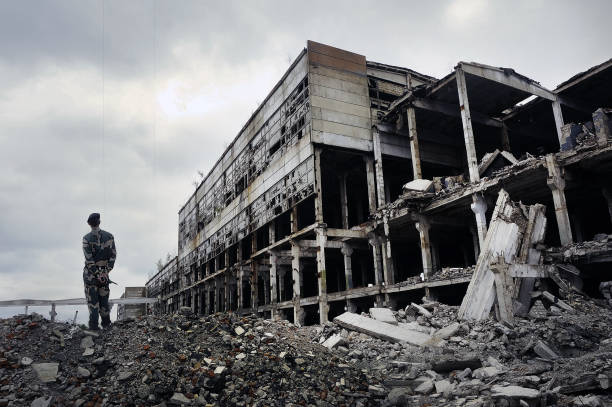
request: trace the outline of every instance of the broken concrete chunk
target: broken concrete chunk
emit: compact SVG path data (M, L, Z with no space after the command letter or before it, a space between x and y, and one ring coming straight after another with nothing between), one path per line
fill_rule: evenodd
M490 367L484 367L474 370L472 374L472 377L479 379L485 379L493 377L498 375L503 372L497 368L493 366L488 366Z
M80 345L81 348L85 349L94 347L94 342L92 336L86 336L82 338Z
M429 379L425 380L419 385L414 389L415 393L422 394L428 394L432 392L434 388L434 384L433 380Z
M508 386L494 385L491 389L493 398L498 398L525 399L535 399L540 396L540 392L534 389L517 386Z
M567 311L571 312L575 310L572 307L549 292L547 291L543 291L542 296L547 300L554 304L558 307L566 311Z
M433 192L433 185L434 187L433 181L424 179L416 179L403 185L403 190L406 191L432 192Z
M370 308L369 311L371 317L377 320L391 324L397 325L398 323L393 313L393 311L387 308Z
M429 318L433 315L430 312L423 307L417 304L413 303L411 303L409 307L415 310L422 315L427 318Z
M447 339L455 335L458 331L461 325L457 322L455 322L445 327L440 329L434 333L434 336L439 338L442 339Z
M329 349L333 349L335 347L343 344L346 343L346 342L342 336L338 334L334 334L322 343L322 345Z
M57 378L59 363L37 363L32 365L32 367L41 381L46 383L49 382L54 382Z
M432 369L439 373L443 373L450 372L454 370L463 370L468 368L474 370L482 367L482 362L478 357L472 356L468 356L461 358L449 358L440 360L432 364Z
M443 380L437 381L433 384L435 384L435 389L436 393L448 394L452 392L455 388L455 385L448 380L449 379L445 379Z
M349 312L346 312L333 319L335 323L345 328L364 333L374 337L392 342L407 342L407 343L420 346L426 343L431 337L430 335L406 329Z
M559 354L558 356L547 344L540 340L539 339L533 349L535 353L539 356L544 359L555 360L559 358Z

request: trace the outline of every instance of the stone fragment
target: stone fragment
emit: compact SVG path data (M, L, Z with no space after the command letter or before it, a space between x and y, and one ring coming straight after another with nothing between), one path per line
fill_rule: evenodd
M474 370L472 374L472 377L479 379L484 379L496 376L500 374L501 372L500 370L493 366L488 366L490 367L484 367Z
M573 399L573 404L574 406L597 407L604 407L605 405L598 396L578 396Z
M170 400L171 403L183 405L191 404L191 400L186 397L183 393L174 393ZM182 308L186 308L188 307L184 307Z
M333 319L335 323L348 329L354 330L365 333L374 337L392 342L406 342L415 345L423 345L430 339L430 335L410 330L362 316L350 312L346 312Z
M433 181L424 179L416 179L403 185L403 190L406 191L433 192Z
M32 365L32 367L41 381L46 383L49 382L54 382L57 378L59 363L37 363Z
M370 308L369 311L371 317L379 321L384 322L395 325L399 324L398 323L393 313L393 311L388 308Z
M242 327L238 326L234 328L234 333L235 331L236 335L241 336L245 331Z
M540 340L539 339L533 349L534 352L539 356L544 359L555 360L559 358L559 357L547 344Z
M92 348L86 348L83 353L82 356L90 356L94 354L94 349Z
M414 391L419 394L428 394L432 392L434 388L434 384L433 380L429 379L427 379L417 386Z
M27 357L22 357L21 361L21 365L24 366L28 366L32 364L33 362L33 360L31 358Z
M322 345L329 349L331 349L337 346L345 344L346 342L342 336L338 334L334 334L322 343Z
M445 327L440 329L434 333L434 337L435 336L442 339L447 339L455 335L458 331L461 325L457 322L455 322Z
M89 370L80 366L79 366L77 370L77 377L80 378L86 378L90 377L91 374Z
M431 318L432 314L428 310L421 306L417 304L413 303L411 303L409 307L413 308L415 310L422 315L427 318Z
M81 348L85 349L94 347L94 342L92 336L89 336L89 335L82 338L80 345Z
M39 397L35 399L34 399L30 405L30 407L49 407L51 403L52 399L52 397L47 397L49 398L43 397Z
M128 371L120 371L117 378L118 381L123 381L127 380L132 377L133 373L134 372Z
M408 405L409 396L413 395L412 389L406 386L404 387L395 387L388 393L387 398L387 402L392 406L403 406Z
M492 396L495 398L525 399L535 399L540 396L540 392L534 389L517 386L507 386L495 385L491 387Z
M448 379L443 379L445 380L440 380L435 382L435 389L436 393L449 394L454 390L455 386L455 385L451 383Z

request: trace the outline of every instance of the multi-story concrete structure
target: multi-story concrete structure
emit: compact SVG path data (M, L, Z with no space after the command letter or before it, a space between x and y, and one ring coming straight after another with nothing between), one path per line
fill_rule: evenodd
M551 228L550 244L569 244L573 240L564 192L563 170L584 162L573 145L577 133L563 121L588 121L596 108L610 106L610 61L550 91L512 70L460 62L452 73L440 80L403 68L367 61L364 56L310 41L179 212L178 256L148 282L149 291L160 298L159 312L175 311L178 306L188 306L198 313L232 310L286 318L299 323L322 323L347 309L355 311L378 305L410 302L425 295L453 302L461 299L486 231L492 197L500 187L509 188L514 198L545 203L559 228ZM601 109L592 134L597 134L597 155L591 151L584 160L607 161L610 156L608 115ZM599 194L603 206L612 208L612 199L604 182L607 166L589 194ZM435 180L435 193L402 190L405 183L418 179ZM604 229L612 228L606 209ZM575 189L586 187L575 180ZM521 105L530 96L535 99Z

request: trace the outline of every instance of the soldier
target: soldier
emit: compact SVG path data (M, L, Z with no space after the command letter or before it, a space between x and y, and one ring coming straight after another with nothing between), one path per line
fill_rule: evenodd
M98 317L101 316L103 329L109 328L111 323L110 318L110 310L108 301L110 292L109 285L109 278L108 273L113 269L116 257L116 250L113 235L99 228L100 220L100 213L93 213L88 217L87 222L91 228L91 232L87 234L83 237L83 250L85 258L85 265L83 273L83 277L86 297L89 311L89 329L94 330L98 330Z

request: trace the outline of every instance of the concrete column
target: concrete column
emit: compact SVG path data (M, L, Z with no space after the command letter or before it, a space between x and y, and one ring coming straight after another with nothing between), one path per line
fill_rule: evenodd
M553 154L546 155L546 163L548 171L548 176L547 183L552 192L556 218L559 230L560 241L563 246L573 243L571 228L569 218L564 191L565 189L565 180L560 167L559 167Z
M564 125L564 121L561 106L559 102L557 101L553 101L552 104L552 108L557 132L560 146L564 143L563 139L562 128Z
M299 326L302 326L304 321L304 313L300 304L301 292L300 275L301 277L300 254L300 248L297 242L291 241L292 267L293 296L292 300L294 305L294 323Z
M369 237L368 241L372 248L373 255L374 271L375 281L375 285L382 285L383 280L382 265L382 259L379 241L378 237L373 234Z
M278 302L280 302L285 301L286 297L285 288L285 281L286 271L284 267L277 267L278 283L278 289L279 293Z
M478 261L478 259L480 251L480 246L478 233L477 229L475 225L470 225L470 232L472 236L472 240L473 244L474 254L476 262Z
M270 285L269 283L270 291L270 303L277 304L277 284L276 286L277 278L277 256L271 252L270 257L270 264L269 277ZM273 316L275 313L273 310Z
M365 155L364 159L366 167L366 174L368 197L369 213L373 215L376 211L377 206L376 197L376 186L374 165L374 161L372 157L366 156Z
M238 272L237 291L238 303L237 305L238 311L242 311L244 307L244 296L243 289L244 273L244 269L242 265L239 265Z
M508 129L505 123L502 123L501 132L501 142L502 150L506 151L511 152L511 148L510 143Z
M269 245L273 244L276 240L275 235L275 224L274 220L269 223L268 227Z
M395 283L394 274L394 268L392 254L391 242L389 236L389 230L388 217L385 215L383 220L384 224L384 231L385 235L380 240L382 259L384 278L385 285L391 285Z
M422 259L424 279L427 281L433 273L433 266L430 245L430 238L429 234L430 228L430 224L427 218L420 216L419 221L415 223L415 227L419 233L420 239L420 244Z
M469 105L467 89L464 71L460 68L456 68L456 77L461 115L462 120L468 167L470 176L470 182L479 182L480 178L478 168L478 163L472 126L470 109Z
M353 252L353 248L347 243L343 243L341 251L344 257L345 285L347 291L353 288L352 265L352 261L351 257Z
M318 286L319 302L319 306L320 324L322 325L328 321L327 287L326 263L325 258L325 248L327 239L326 228L317 228L316 231L318 245L317 250L317 257L316 255L317 263Z
M422 174L420 154L419 145L417 134L417 128L416 124L415 111L414 107L408 107L407 112L407 116L411 153L411 158L413 170L413 179L422 179Z
M434 273L439 270L441 270L441 267L439 255L439 245L437 242L430 240L430 246L432 258L432 265L433 273Z
M339 180L340 188L339 190L340 194L341 207L342 227L344 229L349 229L348 201L347 192L347 175L348 174L344 173L339 176Z
M298 228L298 215L297 206L295 206L291 209L290 216L290 230L291 234L292 234L296 233L299 229Z
M473 194L472 197L473 202L470 206L475 215L476 223L476 228L478 236L480 246L482 246L486 237L487 231L487 225L486 216L487 204L483 196L478 194Z
M270 288L271 286L271 282L269 278L269 271L268 269L268 273L262 273L262 275L261 275L264 285L263 289L264 295L264 304L267 305L271 304L271 292Z
M216 277L214 279L214 311L215 313L220 312L219 293L219 284Z
M612 221L612 189L607 187L602 188L602 194L606 200L611 223Z
M230 280L231 274L229 268L224 274L224 292L225 296L224 307L224 311L226 312L231 310L231 289Z
M197 315L198 313L197 302L197 298L196 289L194 286L191 291L191 301L192 309L193 313Z
M377 204L379 208L386 204L386 199L384 177L382 159L382 152L381 148L380 135L377 129L373 129L373 139L374 161L376 183L377 199Z
M256 259L252 259L251 266L251 273L250 277L251 289L251 307L254 313L257 313L258 303L259 302L258 295L258 265Z
M320 147L315 147L314 169L315 171L315 193L316 191L315 200L315 221L318 223L323 223L324 221L323 213L322 178L322 171L321 154L322 152Z

